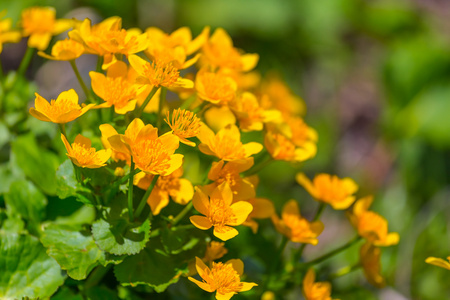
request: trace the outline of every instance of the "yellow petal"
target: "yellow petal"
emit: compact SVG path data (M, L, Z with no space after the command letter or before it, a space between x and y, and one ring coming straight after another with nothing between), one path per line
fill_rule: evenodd
M259 55L257 54L245 54L241 56L242 70L243 71L245 72L251 70L256 67L257 64L259 60Z
M209 213L209 200L207 195L205 195L203 191L198 188L196 188L196 190L192 200L194 208L199 212L204 215L208 215Z
M201 282L197 280L192 277L188 277L188 281L189 280L194 283L196 284L202 289L208 292L214 292L215 290L211 288L211 286L204 282Z
M231 264L234 270L241 276L243 274L244 270L244 265L242 261L243 260L237 259L231 259L226 262L226 264Z
M190 217L190 220L193 225L202 230L207 230L212 227L212 224L209 219L203 216L195 215Z
M450 270L450 263L440 258L432 257L428 257L425 261L426 263L434 265L439 267L444 268L448 270Z
M69 155L72 151L72 149L70 144L64 135L61 132L61 139L63 142L68 153Z
M191 182L189 180L185 179L181 178L183 179L179 179L179 185L177 190L172 190L171 189L170 194L174 202L183 205L187 204L193 197L194 193L194 189Z
M253 142L249 142L251 143L244 144L243 147L247 157L258 153L263 149L263 145L262 145L259 143Z
M143 59L136 55L131 55L127 57L130 64L133 68L138 74L145 74L145 66L149 63Z
M219 229L216 227L214 227L213 235L224 241L226 241L234 237L240 233L235 229L235 228L227 226L223 226Z
M231 292L223 294L222 294L218 292L216 292L216 296L215 296L217 300L228 300L235 294L236 294L235 292Z
M230 206L234 214L235 218L235 220L231 223L229 223L229 225L236 226L242 224L247 218L253 209L253 207L249 202L243 201L238 201Z
M283 207L282 215L282 219L284 220L288 218L292 215L296 217L298 217L300 216L300 212L297 201L292 199L293 200L288 201Z
M85 137L80 134L78 134L75 138L74 143L80 144L84 147L87 148L91 148L91 140L89 138Z
M296 180L300 185L304 187L309 194L315 198L317 198L317 191L315 187L312 183L310 179L303 173L298 173L296 176Z
M241 287L240 291L242 292L247 291L254 287L254 286L258 286L259 285L255 283L245 282L241 282L242 287Z
M251 215L252 218L269 218L273 215L275 214L275 209L273 204L270 200L262 198L255 198L253 204L253 209L250 215Z
M159 187L155 186L147 200L147 202L150 206L153 215L157 215L160 213L161 209L167 206L169 202L169 197L167 191L162 191Z
M47 122L53 122L53 120L52 120L44 114L32 107L33 108L30 108L29 112L31 115L39 120Z

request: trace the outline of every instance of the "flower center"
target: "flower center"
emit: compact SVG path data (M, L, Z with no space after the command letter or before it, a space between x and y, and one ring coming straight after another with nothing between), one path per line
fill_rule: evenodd
M212 262L212 266L210 270L207 269L204 275L204 280L215 290L220 294L224 294L232 292L236 292L240 291L242 287L242 283L240 281L240 277L236 270L232 266L231 264L224 264L221 262L218 263Z
M211 146L215 149L211 149L216 153L219 158L231 158L236 159L245 158L245 151L242 145L241 141L232 136L228 135L216 135L215 139L215 143Z
M72 146L72 150L70 154L72 156L77 159L77 160L80 164L84 166L88 165L95 164L96 161L98 161L98 153L97 153L95 148L89 148L85 147L81 144L77 143L73 143Z
M136 90L130 82L125 79L121 77L112 78L107 76L105 83L105 96L103 100L107 102L120 108L126 105L128 102L136 97Z
M230 81L227 77L221 74L210 73L204 73L202 79L205 90L205 94L210 98L215 100L219 100L222 102L228 102L234 99L235 93L234 89Z
M365 211L360 217L358 223L358 230L360 234L370 239L377 240L384 240L387 235L388 229L386 220L381 216L374 212L370 211Z
M43 112L52 119L55 119L59 117L64 114L74 110L80 110L81 108L79 104L70 99L67 99L64 98L56 100L51 100L50 106L47 111Z
M223 199L214 198L210 199L209 214L209 216L211 223L217 228L215 229L220 231L220 227L224 226L227 224L236 220L236 218L232 210L229 206L225 204Z
M172 117L171 122L169 122L170 118L169 117L169 113L168 111L165 119L166 123L170 126L174 134L181 138L188 138L196 136L199 133L201 125L200 126L200 121L193 112L185 110L178 109L174 111Z
M279 145L279 151L277 155L276 154L275 159L282 159L280 160L293 158L295 155L295 145L287 138L284 135L280 134L274 134L273 137L277 142Z
M179 71L173 66L171 62L165 64L163 60L158 59L156 62L148 63L144 66L144 76L148 78L151 84L156 87L161 86L170 87L174 85L177 81L179 77Z
M132 149L134 154L133 158L135 163L138 168L144 171L151 172L162 172L170 166L170 156L163 144L160 140L156 139L152 140L151 139L140 141L133 145Z

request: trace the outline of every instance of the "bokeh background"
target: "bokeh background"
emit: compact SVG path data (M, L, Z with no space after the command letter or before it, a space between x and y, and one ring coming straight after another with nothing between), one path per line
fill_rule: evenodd
M57 1L43 0L0 0L0 10L7 9L7 16L19 21L21 9L34 5L48 5L56 8L58 17L82 19L88 17L95 21L117 15L123 17L123 28L156 26L168 32L188 25L196 36L206 24L213 28L222 27L231 35L236 46L248 52L260 54L258 69L263 76L277 72L295 93L304 99L308 110L305 119L319 134L318 153L316 158L297 167L277 161L261 174L265 185L259 187L259 193L275 201L278 209L291 197L300 201L302 212L308 216L314 213L316 207L304 190L293 181L295 173L301 169L311 176L323 172L354 178L360 185L360 196L375 194L373 209L388 219L390 230L400 232L400 245L383 250L383 272L388 282L386 289L378 290L367 284L359 271L333 281L333 295L342 299L449 299L449 271L423 263L428 256L447 257L449 252L450 189L450 0L258 0L130 0L124 1L102 0ZM35 81L37 91L46 98L55 98L61 91L78 86L69 65L64 62L50 62L36 56L27 75ZM314 256L323 249L337 247L354 234L344 215L335 213L328 207L322 218L327 227L318 246L305 248L305 257ZM6 45L1 57L5 70L17 68L26 48L26 43ZM355 250L332 259L330 266L337 269L352 262L357 254ZM95 63L95 57L76 60L88 80L87 73Z

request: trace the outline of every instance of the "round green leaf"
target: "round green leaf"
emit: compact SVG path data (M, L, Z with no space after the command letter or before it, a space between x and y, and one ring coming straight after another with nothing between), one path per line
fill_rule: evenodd
M61 269L55 260L47 255L45 249L36 238L28 235L22 235L11 233L0 233L0 265L2 269L0 273L0 299L21 299L22 297L37 298L45 298L50 297L65 280L65 276Z

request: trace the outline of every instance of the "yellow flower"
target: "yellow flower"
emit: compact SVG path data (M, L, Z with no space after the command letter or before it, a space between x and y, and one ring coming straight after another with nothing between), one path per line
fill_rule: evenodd
M151 124L145 125L141 119L135 118L129 125L126 130L124 135L120 134L110 136L108 139L112 149L121 153L127 153L131 155L136 167L148 174L160 175L165 176L169 175L176 170L182 165L183 158L183 154L174 154L175 150L179 147L179 140L174 134L168 133L158 137L157 133L158 129L153 127Z
M168 205L169 201L169 196L175 202L182 205L186 205L192 198L194 194L194 189L191 182L185 178L180 178L183 174L183 169L181 167L169 175L165 176L160 176L157 180L155 185L150 195L147 200L153 214L154 215L158 215L162 209ZM137 173L134 178L135 184L140 188L146 190L148 189L153 179L153 175L142 173Z
M202 51L203 55L201 58L202 65L206 65L215 68L226 68L244 72L249 71L255 67L259 59L259 54L241 54L233 45L232 40L225 30L218 27L210 38L203 46Z
M118 135L118 132L109 124L103 124L99 126L99 128L102 134L101 140L103 145L105 149L111 149L112 153L111 158L116 162L120 160L126 161L126 162L129 166L131 162L131 157L129 152L128 151L124 152L121 152L114 150L108 140L109 138L113 136Z
M368 242L361 246L360 251L360 262L363 268L365 276L369 282L373 285L378 288L383 288L385 285L385 280L381 274L381 266L380 261L381 253L381 249L375 246Z
M180 77L178 69L173 66L172 62L166 62L163 60L157 60L151 63L135 55L129 55L129 61L130 65L134 68L139 75L137 78L138 83L151 85L156 87L163 86L168 88L173 87L180 87L193 88L193 82L188 79L184 79Z
M246 220L242 225L250 227L252 230L252 232L256 234L258 229L259 225L254 219L263 219L272 217L275 213L275 209L273 204L270 200L262 198L252 198L245 200L253 206L253 210L249 215Z
M215 182L202 187L202 189L209 194L218 186L224 182L227 182L233 193L233 201L246 200L255 197L255 187L251 179L252 178L242 178L239 174L253 167L254 162L253 157L243 159L226 162L222 160L218 162L213 162L207 178Z
M284 117L290 117L294 115L304 115L306 112L306 106L304 102L300 97L296 96L286 84L285 82L281 80L279 75L275 74L269 74L266 78L265 82L263 82L260 93L266 97L262 97L261 106L265 109L276 109L280 111Z
M439 267L444 268L448 270L450 270L450 256L446 258L449 261L446 261L440 258L432 257L428 257L425 261L426 263L434 265Z
M242 131L259 131L263 129L263 124L270 121L279 120L281 116L280 112L276 110L265 110L262 108L260 106L257 99L254 94L248 92L244 92L237 100L232 102L231 108L236 115L239 120L239 126Z
M231 126L236 124L236 118L234 114L228 106L211 106L203 113L203 117L206 123L212 130L216 132L225 127L229 125Z
M298 147L309 148L314 146L306 146L310 144L316 145L318 139L318 135L316 131L312 128L307 125L302 118L298 117L289 117L291 118L286 118L286 122L289 127L290 133L290 138L294 145Z
M213 234L217 237L224 241L231 239L239 233L235 228L229 226L237 226L243 223L252 210L252 207L250 203L243 201L239 201L232 204L233 198L232 192L228 184L224 182L215 189L209 197L200 189L196 189L193 200L193 204L197 211L198 211L205 216L195 215L190 217L191 223L200 229L207 230L212 227L214 227Z
M258 285L254 283L241 282L240 277L243 273L244 266L242 261L238 259L234 259L230 260L224 264L222 262L216 263L212 262L211 268L208 268L200 258L196 257L196 269L203 281L199 281L189 276L188 279L198 285L202 289L208 292L216 292L216 300L228 300L236 293L250 290L253 287Z
M38 52L38 55L48 59L54 60L67 61L73 60L79 57L83 54L85 50L83 45L73 40L69 39L64 39L66 40L61 40L56 42L52 48L51 55L49 55L41 51Z
M78 42L82 43L85 47L88 53L99 55L104 57L104 62L102 68L106 69L117 61L115 54L120 54L128 56L132 54L140 52L146 49L148 45L147 35L138 29L134 29L126 30L121 28L121 23L122 21L120 17L114 16L92 26L90 19L85 19L78 28L69 32L69 36Z
M315 282L315 273L313 269L309 269L306 274L303 280L303 295L306 300L332 300L331 295L331 284L327 282Z
M58 96L56 100L51 100L50 104L46 99L45 99L36 93L35 108L31 107L29 111L32 116L42 121L51 122L61 124L67 123L79 117L88 111L95 104L89 104L83 107L78 104L78 96L73 89L67 91L63 92Z
M216 134L204 124L202 124L199 135L197 136L201 142L198 149L205 154L209 155L213 155L223 160L228 161L242 159L249 157L254 154L258 153L264 148L261 144L254 142L243 144L240 140L240 133L238 128L234 125L229 125L222 129Z
M21 37L22 37L20 32L19 31L11 30L11 19L7 18L9 19L0 20L0 54L2 51L4 42L5 43L16 43L20 41ZM0 19L4 17L6 13L6 11L1 11L0 14Z
M206 71L206 69L202 69L196 74L195 84L195 88L197 91L197 96L201 99L210 102L214 104L226 105L234 99L237 88L237 85L232 78L227 76L220 73L215 73Z
M289 238L292 242L301 243L308 243L313 245L317 245L318 241L317 237L320 235L324 228L323 222L318 221L310 222L301 216L299 208L297 202L294 200L290 200L284 205L282 213L282 219L280 220L277 215L272 215L272 220L277 230L284 235Z
M179 138L181 143L191 146L195 147L195 143L188 140L187 139L198 135L200 131L200 120L193 112L183 109L177 108L179 109L174 110L171 119L169 112L166 113L166 117L164 121L169 125L175 135Z
M226 253L227 255L228 251L225 247L224 248L225 244L224 242L210 241L212 242L209 242L206 249L205 254L202 260L205 262L214 262L212 261L222 258Z
M106 77L104 74L91 71L90 73L92 89L105 103L97 106L97 108L101 108L114 106L114 109L117 114L124 114L135 109L136 104L139 91L139 86L135 84L128 79L128 69L126 64L122 61L118 61L108 68Z
M313 197L317 200L331 205L335 210L342 210L346 209L355 201L355 197L351 195L358 191L358 187L354 181L350 178L345 178L341 179L334 175L324 174L320 174L316 175L312 183L303 173L299 173L296 177L297 182L305 188L310 194Z
M106 161L110 158L111 154L111 149L95 151L97 150L91 147L91 140L79 134L76 137L73 144L71 146L65 136L61 133L61 138L65 146L67 151L67 155L74 164L80 167L85 168L99 168L106 165Z
M32 48L36 48L39 50L44 50L47 48L52 36L61 33L74 25L74 20L63 19L55 20L56 12L54 8L50 7L32 7L22 11L21 21L21 25L23 29L23 36L29 36L28 42L28 46Z
M266 133L264 143L268 151L274 159L295 162L301 162L314 157L317 151L316 141L308 138L304 138L304 135L308 133L304 131L310 129L309 127L299 128L291 128L288 123L284 123L274 124L270 123Z
M399 236L397 232L392 233L388 233L388 223L386 219L377 213L368 210L373 200L372 195L358 200L353 207L353 213L349 213L349 218L352 224L357 230L359 235L364 238L369 242L376 246L389 246L398 244L399 240Z

